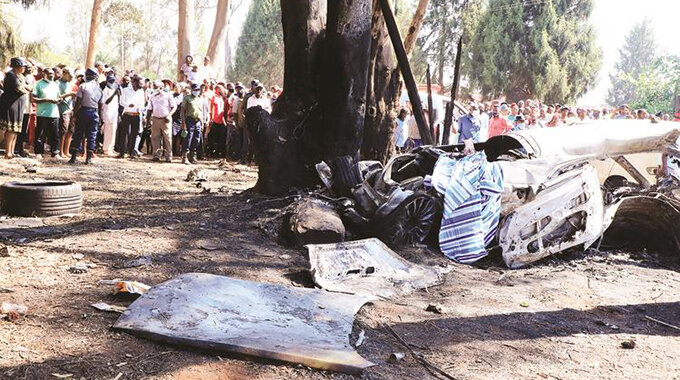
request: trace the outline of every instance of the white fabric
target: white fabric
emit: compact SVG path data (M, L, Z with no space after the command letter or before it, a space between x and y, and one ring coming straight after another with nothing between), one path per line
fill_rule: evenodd
M124 113L142 113L145 105L145 97L144 90L140 88L135 91L131 85L127 87L122 89L121 94L121 98L120 102L124 109Z

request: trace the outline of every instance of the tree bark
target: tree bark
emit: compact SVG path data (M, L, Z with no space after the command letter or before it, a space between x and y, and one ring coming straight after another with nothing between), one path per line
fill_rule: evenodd
M420 31L427 9L430 0L419 0L419 2L411 22L406 36L404 42L404 46L407 54L410 55L414 46Z
M87 50L86 57L85 67L88 68L93 66L95 62L96 53L97 49L97 44L98 28L100 23L101 17L102 9L106 0L94 0L91 15L89 37Z
M216 16L211 37L209 43L206 55L210 60L210 65L216 68L220 61L223 59L224 55L225 41L229 22L230 0L218 0L216 12Z
M256 148L256 160L259 166L259 175L255 190L270 194L282 194L296 187L307 187L320 182L313 165L325 159L332 167L338 162L344 162L336 167L351 168L355 166L362 139L366 104L366 89L371 40L371 28L372 0L332 0L324 13L324 0L292 1L282 0L281 4L285 54L284 91L275 104L271 115L257 106L246 110L246 122ZM341 183L356 177L353 173L334 173L334 181L340 181L338 188L348 188L351 183ZM327 14L327 27L324 34L325 14ZM348 159L353 163L347 166Z
M187 55L192 55L192 42L195 7L194 0L179 0L178 5L179 10L178 35L178 65L177 70L178 80L182 79L179 74L182 65L185 61Z

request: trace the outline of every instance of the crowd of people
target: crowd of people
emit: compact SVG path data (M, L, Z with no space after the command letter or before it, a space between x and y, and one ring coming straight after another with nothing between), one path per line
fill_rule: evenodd
M458 119L457 125L452 126L450 139L451 143L470 143L483 142L492 137L514 131L538 128L546 128L575 125L590 120L619 119L649 119L655 121L668 121L673 119L670 114L657 113L653 115L643 109L634 110L629 106L625 104L618 107L588 108L574 107L558 104L543 104L537 101L528 99L510 103L498 100L485 102L472 102L467 105L467 113ZM411 113L408 102L399 112L395 134L395 145L399 151L410 150L423 144L415 118ZM442 143L441 135L443 131L443 121L435 119L433 134L436 141ZM425 118L430 114L425 109Z
M255 153L245 125L245 110L258 105L269 112L282 90L277 86L272 86L269 92L259 80L252 80L247 89L241 82L231 83L216 80L207 56L201 68L194 64L192 55L187 57L178 74L179 81L167 79L153 81L138 75L132 70L121 72L102 62L96 62L93 68L73 69L61 64L51 67L19 57L11 58L9 70L0 74L0 138L4 132L5 158L11 159L16 156L41 158L49 156L74 163L84 154L86 164L91 163L96 154L122 158L136 159L146 152L155 161L172 162L173 157L181 156L182 163L191 164L205 157L237 159L244 163L251 163Z

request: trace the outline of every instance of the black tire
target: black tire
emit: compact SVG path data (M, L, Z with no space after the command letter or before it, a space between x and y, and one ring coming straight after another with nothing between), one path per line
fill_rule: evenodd
M437 196L422 192L418 192L406 200L401 204L391 213L377 223L375 231L376 235L390 247L399 247L405 245L412 245L424 242L435 230L438 232L438 226L441 222L442 208L441 199Z
M3 184L0 188L0 205L3 212L9 215L29 217L33 216L44 217L79 213L82 207L82 190L80 185L76 183L63 181L25 182L14 181Z

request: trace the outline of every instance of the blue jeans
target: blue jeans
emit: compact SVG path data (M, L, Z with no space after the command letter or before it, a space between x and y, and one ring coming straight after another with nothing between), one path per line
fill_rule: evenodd
M81 107L78 112L76 125L72 140L75 142L75 146L72 146L71 153L74 154L75 152L79 153L83 153L83 139L87 137L87 151L92 152L96 151L96 142L99 124L99 117L98 110L95 108Z
M189 152L190 150L194 151L198 149L200 145L201 136L202 132L202 124L200 120L197 120L187 117L186 120L187 136L183 139L182 152L183 153Z

